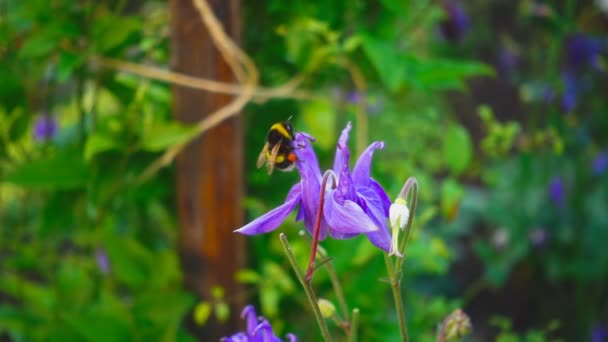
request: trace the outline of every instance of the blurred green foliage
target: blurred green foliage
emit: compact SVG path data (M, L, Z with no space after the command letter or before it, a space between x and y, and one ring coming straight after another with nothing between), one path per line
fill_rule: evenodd
M243 2L243 46L259 66L263 85L280 85L298 73L305 76L303 86L315 95L313 100L299 101L280 99L247 105L245 158L248 192L246 207L251 219L280 203L299 176L295 173L267 175L253 167L269 125L292 116L295 129L314 135L322 167L329 169L338 134L347 121L355 121L352 148L383 139L387 147L374 155L374 177L395 197L408 176L417 176L421 192L405 267L403 290L410 337L414 341L434 341L437 326L454 308L470 306L484 288L509 292L510 284L528 287L537 299L528 303L532 329L519 336L508 319L493 318L492 302L472 317L473 327L480 326L477 338L498 327L497 341L544 341L557 332L568 340L590 336L592 326L607 324L608 255L603 251L608 235L607 128L606 103L601 85L606 83L606 63L605 14L597 4L568 1L557 4L520 0L504 6L491 2L459 2L468 19L462 22L441 0L320 2L271 0L264 3ZM192 129L171 119L171 93L168 85L101 68L93 58L100 56L162 66L169 64L168 9L164 1L0 1L0 336L17 340L190 340L181 322L190 310L196 323L203 325L212 314L223 319L236 313L228 312L223 290L218 289L213 302L199 302L183 290L177 257L173 170L165 169L143 184L137 179L162 151L192 138ZM400 338L381 255L365 238L322 242L337 270L350 308L361 308L361 341L391 341ZM249 238L251 265L234 276L250 287L263 315L271 320L276 333L292 331L304 341L318 339L299 284L292 274L276 234ZM508 100L517 105L506 109L479 100L474 93L491 79L511 91ZM306 263L309 243L297 233L302 228L290 220L279 229L287 233L302 266ZM319 296L338 304L326 272L320 269L314 277ZM455 265L465 263L477 277L466 284ZM576 293L576 300L559 300L542 292L547 286L555 293ZM458 20L463 38L453 39L444 30ZM495 13L508 13L508 24L494 24ZM465 109L458 103L475 96L475 104Z

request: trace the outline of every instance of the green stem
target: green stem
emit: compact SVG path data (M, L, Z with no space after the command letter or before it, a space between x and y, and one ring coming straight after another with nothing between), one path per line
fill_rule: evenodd
M294 270L298 279L302 285L304 289L320 329L323 337L325 341L332 341L328 328L324 319L321 314L315 294L310 283L311 282L306 281L298 265L295 257L292 252L285 234L281 232L280 238L285 252Z
M390 260L390 258L386 252L384 255L388 274L393 295L395 304L395 308L398 316L400 331L402 338L402 342L408 342L407 325L406 327L405 315L401 293L401 282L393 268L394 267Z
M348 341L351 342L356 342L358 338L357 329L358 329L359 317L359 310L360 309L356 308L352 310L352 319L350 329L350 333Z

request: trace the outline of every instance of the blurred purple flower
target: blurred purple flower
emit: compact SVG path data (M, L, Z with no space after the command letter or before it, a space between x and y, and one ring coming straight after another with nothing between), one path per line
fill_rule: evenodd
M581 33L577 33L566 39L566 63L568 68L573 71L578 71L586 66L597 67L602 47L599 39L585 35Z
M529 238L531 242L534 247L543 247L546 243L548 240L548 235L547 231L543 228L539 227L532 229L529 234Z
M363 233L377 247L388 252L390 248L391 238L387 223L390 200L380 184L370 177L372 155L376 149L384 148L383 142L374 142L362 153L351 172L349 168L350 153L347 145L351 124L349 123L340 136L334 160L333 172L337 179L334 189L330 185L334 182L330 180L324 194L325 199L322 213L319 237L322 241L328 234L336 239L348 239ZM306 228L312 235L319 205L322 176L316 155L309 142L311 137L300 132L296 134L295 145L299 147L295 150L298 160L296 164L302 180L290 190L284 204L257 218L235 232L247 235L253 235L270 232L278 227L298 205L296 220L303 220Z
M550 103L554 101L555 97L555 91L553 87L549 85L546 85L543 90L543 101L546 103Z
M248 305L243 310L240 317L246 320L246 332L239 332L229 337L224 337L220 340L223 342L281 342L281 339L273 333L272 327L266 318L257 316L255 309L252 305ZM292 334L287 334L287 341L292 342L297 342L296 336Z
M550 182L549 187L549 196L554 205L561 208L564 204L565 196L565 187L563 179L559 176L554 176Z
M95 253L95 257L98 268L102 274L109 274L110 272L110 264L109 259L104 249L100 247L99 249L98 247Z
M569 71L567 71L562 74L564 85L564 91L562 97L562 110L567 113L572 111L576 106L577 102L578 86L576 78L574 74Z
M440 30L445 39L455 42L461 41L468 30L469 26L469 19L460 2L456 0L446 0L441 4L445 13L445 18L440 23Z
M353 91L349 92L346 98L346 101L352 104L357 104L361 101L362 97L361 94L357 91Z
M36 120L34 124L34 139L37 141L43 141L51 139L56 135L58 128L57 122L56 122L55 118L47 114L39 116Z
M592 331L591 338L591 342L607 342L608 340L608 330L603 326L599 323L597 324L596 324Z
M601 153L598 153L593 161L593 172L595 175L599 175L604 173L608 167L608 153L604 152L599 152Z
M498 67L500 75L504 78L509 78L514 69L516 68L520 61L521 57L518 51L516 51L515 47L509 46L503 46L500 50L498 58Z

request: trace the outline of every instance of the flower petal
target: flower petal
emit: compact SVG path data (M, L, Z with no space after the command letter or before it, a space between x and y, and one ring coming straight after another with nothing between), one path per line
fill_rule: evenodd
M333 194L326 199L323 211L324 209L324 215L330 228L330 234L335 238L334 231L341 234L351 234L371 232L379 229L379 228L362 209L357 203L346 199L343 204L338 203L334 198Z
M351 122L348 122L346 127L343 130L340 136L336 150L334 161L334 165L333 170L336 175L339 175L341 171L344 164L348 166L349 160L349 150L347 145L349 137L350 129L351 131L352 126Z
M392 203L389 197L385 191L379 183L372 178L370 178L370 188L376 192L376 193L380 198L382 202L385 213L388 217L390 207Z
M287 217L294 209L296 205L301 204L301 192L289 192L292 198L288 198L285 203L263 215L257 218L248 224L234 231L246 235L255 235L269 232L277 228Z
M320 183L322 176L317 157L312 147L310 142L315 140L310 136L299 131L296 135L294 144L295 146L295 153L297 157L296 165L302 178L305 182L309 179L316 179L317 182Z
M373 143L361 154L356 163L352 173L352 177L355 183L359 185L365 186L369 186L370 178L371 161L374 151L378 149L382 149L384 147L384 143L380 141L377 141Z
M371 188L361 187L357 188L358 202L364 211L379 228L377 231L366 234L369 240L377 247L386 251L390 251L391 240L391 236L388 228L387 221L388 218L383 207L383 201L379 195Z
M247 333L251 335L254 331L258 325L258 321L257 314L253 305L249 305L245 306L241 313L241 318L242 318L246 319L247 331Z
M338 186L334 194L336 200L341 204L346 200L356 201L356 196L355 185L353 182L350 172L348 162L350 154L347 148L346 149L343 154L343 164L341 168L338 180Z

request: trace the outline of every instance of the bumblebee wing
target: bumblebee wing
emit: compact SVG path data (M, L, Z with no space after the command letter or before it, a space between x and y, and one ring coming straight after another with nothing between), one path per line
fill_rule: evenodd
M267 159L267 169L269 176L273 172L277 157L279 150L281 146L281 142L280 142L274 146L273 147L270 152L270 154Z
M267 155L269 148L269 144L267 143L266 142L263 148L258 157L257 162L257 168L258 168L262 167L267 160Z

